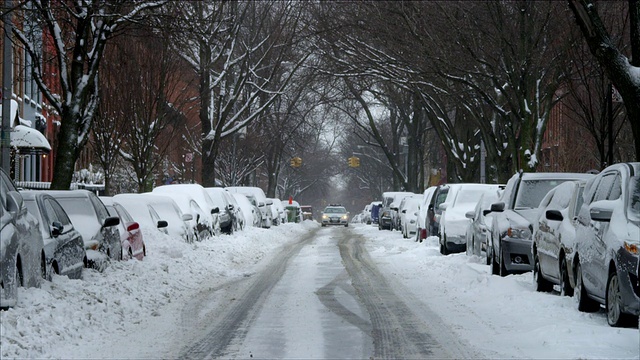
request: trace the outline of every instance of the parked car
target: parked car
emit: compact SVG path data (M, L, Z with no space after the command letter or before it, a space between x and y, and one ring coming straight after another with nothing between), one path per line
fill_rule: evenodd
M439 222L443 211L439 206L447 200L449 193L450 187L448 184L444 184L437 187L433 195L431 203L428 207L427 211L427 215L426 226L428 232L426 237L433 236L439 236L440 232L440 226Z
M168 192L156 192L144 193L145 195L164 196L172 199L179 208L183 214L192 214L192 220L187 221L191 230L192 234L191 238L196 241L202 241L213 236L214 232L211 218L208 213L204 211L190 195L186 193L166 191Z
M244 194L251 202L259 208L261 216L261 226L264 228L271 228L273 214L272 216L270 205L273 203L271 200L268 200L264 192L261 188L257 187L252 187L235 186L225 188L231 192Z
M269 200L271 200L273 204L272 203L272 207L273 221L274 225L279 225L287 222L286 215L282 203L281 199L273 198Z
M239 193L232 193L231 194L235 199L238 202L239 206L243 213L243 215L248 226L258 227L262 227L262 216L259 208L250 201L246 195Z
M224 196L228 199L229 204L233 206L233 210L232 213L234 218L234 222L235 230L243 230L246 225L246 221L243 210L241 210L237 200L233 194L225 189Z
M576 217L583 201L583 194L586 182L585 180L565 182L550 190L540 203L537 224L534 228L532 250L534 262L533 267L534 283L537 291L552 291L554 283L560 286L561 295L573 296L574 283L573 272L573 261L576 238Z
M190 213L184 213L173 199L167 196L157 195L150 193L143 193L143 201L150 206L155 212L159 218L167 222L167 226L164 228L169 236L175 239L181 239L188 243L192 243L195 239L191 224L193 220L193 215Z
M88 263L82 235L75 229L68 216L60 204L48 194L40 191L22 191L21 194L28 211L32 215L37 219L40 232L43 238L44 250L46 258L46 279L50 280L54 274L65 276L71 279L82 279L83 269Z
M167 228L168 224L166 220L162 218L152 206L148 202L148 197L152 195L133 193L129 193L125 194L117 194L112 197L112 202L119 204L131 215L134 221L144 228L154 229L166 234L168 234Z
M233 205L230 204L228 199L224 193L228 191L221 187L208 187L204 188L207 192L213 203L215 208L216 206L219 210L218 217L220 225L221 232L227 234L231 234L236 227L235 223L235 217L233 211Z
M417 227L417 221L418 213L423 196L420 194L415 194L406 197L402 200L398 208L399 214L400 224L399 228L403 234L404 239L415 236Z
M321 218L321 226L324 227L328 225L343 225L348 228L349 218L349 214L344 206L333 204L326 207L323 211Z
M492 220L492 229L490 250L492 261L492 273L504 276L513 273L521 273L533 270L532 237L533 227L541 200L552 188L566 181L586 180L593 176L589 174L571 173L528 173L520 172L513 175L508 182L499 202L491 204Z
M312 206L308 205L301 205L303 220L313 220L313 210Z
M438 186L431 186L424 191L417 218L416 228L416 241L422 242L424 240L429 236L429 231L428 227L429 219L429 215L433 213L433 202L435 198L434 195Z
M208 225L211 230L211 235L216 235L221 233L219 215L220 209L213 201L206 190L200 184L172 184L170 185L162 185L157 187L152 190L152 193L157 194L176 194L188 196L197 203L198 207L203 210L205 214L201 220Z
M582 311L597 310L602 303L607 313L607 320L610 326L621 326L637 320L640 313L640 289L637 284L638 278L637 265L640 246L640 162L615 164L606 168L586 185L582 205L578 213L576 231L576 253L573 261L576 281L574 296L577 297L578 309Z
M28 212L21 195L8 175L0 168L0 244L2 251L0 251L0 308L14 307L18 302L18 287L40 287L43 275L46 276L46 258L42 233L35 217Z
M105 206L93 192L86 190L50 190L46 192L56 199L65 210L74 226L82 235L85 248L87 255L89 267L102 271L106 268L109 259L122 260L123 256L122 251L122 246L117 226L120 222L119 218L115 216L111 216Z
M483 184L451 184L448 197L446 201L440 205L440 209L443 210L439 223L440 223L440 253L446 255L455 252L462 252L466 250L468 225L471 221L467 218L466 213L472 210L480 199L483 194L496 194L500 189L499 185Z
M382 214L379 220L384 219L383 224L379 224L379 229L384 229L393 230L399 228L399 224L398 207L403 198L410 195L414 194L410 192L383 192L382 197Z
M492 214L490 211L491 204L497 202L504 187L501 186L501 190L493 194L483 194L476 204L475 209L464 214L471 220L466 232L467 242L467 254L481 256L483 251L485 254L487 265L491 265L491 260L488 255L487 248L490 241L492 221Z
M100 199L105 205L111 216L116 216L120 218L120 222L118 226L121 241L124 261L134 258L141 261L146 255L146 249L143 234L140 228L140 224L134 220L128 211L120 204L114 201L112 197L100 197Z
M382 207L382 201L372 202L371 215L371 223L372 225L376 225L379 223L380 211Z

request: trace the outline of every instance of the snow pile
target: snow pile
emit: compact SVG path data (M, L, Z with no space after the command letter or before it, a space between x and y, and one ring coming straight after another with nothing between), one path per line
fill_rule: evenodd
M41 288L18 289L19 303L15 308L0 312L0 358L71 358L84 357L101 358L99 353L92 354L91 349L115 334L128 333L128 329L150 318L160 316L164 308L184 302L190 293L194 292L202 282L217 276L222 283L231 279L244 276L262 259L274 253L279 248L297 240L318 223L306 222L302 224L285 224L268 230L251 227L231 235L224 235L192 244L170 238L166 235L155 230L143 229L148 256L142 261L131 260L113 263L102 273L85 268L83 280L70 280L65 277L55 276L51 282L44 282Z
M379 231L377 227L358 226L353 228L367 238L371 257L385 274L394 274L389 279L392 284L395 279L442 317L443 321L462 338L489 358L577 358L638 359L640 355L640 334L638 328L613 328L608 326L604 309L597 313L580 313L574 298L560 296L556 293L539 293L535 291L531 272L525 274L502 277L492 275L484 257L468 256L463 253L444 256L439 253L438 237L430 237L421 244L409 239L403 239L399 232Z

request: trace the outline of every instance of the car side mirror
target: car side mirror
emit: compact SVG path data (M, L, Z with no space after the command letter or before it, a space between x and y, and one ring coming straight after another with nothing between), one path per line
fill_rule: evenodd
M610 222L611 220L612 215L613 211L611 209L607 209L595 207L590 209L590 216L593 221L604 222Z
M116 226L120 224L120 218L118 217L110 217L106 218L103 224L103 228L105 227L109 227Z
M61 223L57 221L53 221L52 225L51 226L51 236L55 238L62 234L63 228L64 228L62 224Z
M266 203L266 205L272 205L273 203L273 201L271 200L267 200Z
M469 211L465 213L465 217L469 219L473 220L475 215L475 211Z
M193 215L189 213L186 213L182 215L182 220L185 221L189 221L193 220Z
M157 228L159 229L168 227L168 222L164 220L159 220L157 223Z
M9 191L7 194L7 211L11 213L18 213L23 207L23 199L19 192L13 191Z
M402 210L402 213L405 214L406 214L406 209Z
M562 221L564 217L563 216L560 211L556 210L547 210L545 214L546 219L554 221Z
M265 205L265 203L263 202L258 202L258 207L264 207Z
M492 212L490 209L486 209L482 211L483 216L485 216Z
M500 203L496 203L492 204L490 208L491 212L503 212L505 207L505 206L504 202L498 202Z
M214 207L211 211L211 214L216 214L220 212L220 210L217 206L215 209Z
M235 210L234 209L234 206L231 204L228 205L228 210L231 211Z
M441 210L446 210L448 206L448 204L447 203L443 203L441 204L437 207Z

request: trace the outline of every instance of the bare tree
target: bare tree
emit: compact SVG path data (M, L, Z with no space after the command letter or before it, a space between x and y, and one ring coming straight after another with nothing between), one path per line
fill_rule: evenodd
M624 102L635 143L635 159L640 160L640 75L640 18L640 2L636 0L628 0L629 34L629 47L630 57L626 55L623 49L617 45L601 18L598 7L593 0L568 0L569 5L575 17L577 23L592 54L596 59L620 94Z
M139 18L150 10L163 5L165 1L142 1L133 3L126 0L103 1L99 0L71 1L30 0L22 3L21 9L23 16L22 21L29 26L14 27L14 34L34 61L32 76L50 104L61 115L61 126L58 135L52 189L68 189L72 179L75 163L88 140L99 99L98 69L107 43L123 25ZM55 61L58 69L54 83L48 82L50 74L44 74L42 64L46 61ZM52 40L51 53L43 52L42 37Z

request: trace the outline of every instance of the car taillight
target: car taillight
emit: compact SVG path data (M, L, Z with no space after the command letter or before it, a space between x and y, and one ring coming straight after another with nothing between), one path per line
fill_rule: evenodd
M140 229L139 228L139 223L135 222L128 224L127 230L128 232L132 232L132 231Z
M420 234L420 238L422 239L426 239L427 235L427 230L425 229L421 229Z

